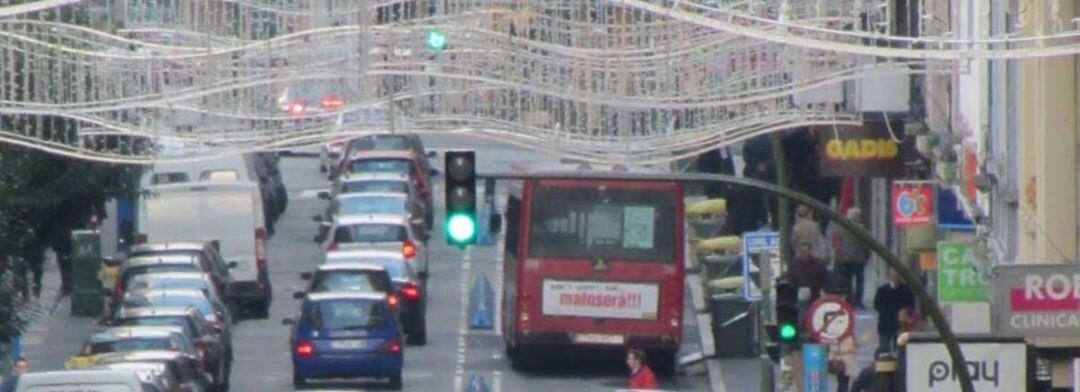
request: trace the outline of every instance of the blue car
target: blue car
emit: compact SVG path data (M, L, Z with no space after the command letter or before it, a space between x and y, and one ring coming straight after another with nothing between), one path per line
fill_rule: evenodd
M381 378L388 379L391 388L398 391L402 386L403 350L401 329L387 303L385 294L356 292L329 292L308 294L301 305L299 320L283 319L284 324L294 326L290 343L293 366L293 381L296 388L305 387L309 379L328 379Z

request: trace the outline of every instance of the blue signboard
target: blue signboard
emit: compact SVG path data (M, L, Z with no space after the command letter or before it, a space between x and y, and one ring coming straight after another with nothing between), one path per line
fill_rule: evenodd
M967 217L963 208L952 189L942 187L937 192L937 213L938 227L943 230L966 231L974 231L975 228L971 220Z
M825 346L817 344L802 344L803 362L803 392L828 392L827 354Z
M748 300L759 300L761 295L752 289L755 281L752 277L750 267L753 262L750 256L759 252L768 251L770 255L769 260L771 264L773 276L779 276L780 272L780 261L779 257L780 241L779 234L771 231L746 232L742 238L743 242L742 244L743 290L744 297Z

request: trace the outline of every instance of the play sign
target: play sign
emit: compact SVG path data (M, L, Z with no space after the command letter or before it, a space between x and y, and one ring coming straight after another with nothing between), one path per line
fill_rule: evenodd
M975 244L971 242L959 242L943 241L938 243L938 300L943 303L970 302L987 302L987 285L985 277L975 270L976 263Z
M933 183L922 181L914 181L902 182L898 181L893 183L891 203L894 225L901 227L929 224L934 214L934 192Z

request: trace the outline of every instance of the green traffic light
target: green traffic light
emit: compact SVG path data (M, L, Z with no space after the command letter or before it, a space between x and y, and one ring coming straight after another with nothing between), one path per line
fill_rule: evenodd
M443 50L445 46L446 42L446 37L444 33L438 30L429 30L427 36L426 41L428 49L432 51L438 52Z
M784 324L779 326L779 337L784 341L790 341L795 339L797 335L797 330L795 326L791 324Z
M450 239L456 243L471 243L476 233L476 223L474 218L466 214L458 214L450 216L447 222L447 232Z

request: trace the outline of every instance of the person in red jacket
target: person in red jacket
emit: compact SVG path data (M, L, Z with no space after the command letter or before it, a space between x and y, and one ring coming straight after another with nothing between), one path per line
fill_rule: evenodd
M639 349L632 349L628 351L627 360L627 364L631 371L628 388L635 390L657 389L658 387L655 375L647 365L647 358L644 351Z

